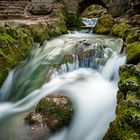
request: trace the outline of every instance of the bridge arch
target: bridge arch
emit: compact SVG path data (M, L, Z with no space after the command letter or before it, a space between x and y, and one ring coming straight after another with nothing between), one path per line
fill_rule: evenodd
M105 4L106 3L104 3L100 0L94 0L86 1L88 0L83 0L78 4L78 8L77 15L79 16L83 13L85 9L92 5L99 5L107 9L108 10Z

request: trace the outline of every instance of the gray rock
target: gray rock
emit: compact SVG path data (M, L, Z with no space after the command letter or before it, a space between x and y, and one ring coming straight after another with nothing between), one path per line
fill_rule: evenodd
M53 4L57 1L55 0L32 0L31 3L31 13L37 15L44 15L48 14L52 11L53 7Z

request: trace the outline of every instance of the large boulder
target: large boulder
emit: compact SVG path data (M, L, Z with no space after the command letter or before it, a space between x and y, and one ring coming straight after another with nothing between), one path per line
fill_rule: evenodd
M99 18L97 24L93 30L93 32L100 34L109 34L112 28L112 27L115 23L114 18L110 15L106 14L108 15L104 15Z
M73 111L72 103L66 96L54 95L50 95L40 100L40 102L38 104L34 113L30 113L30 114L26 116L25 121L31 126L38 127L38 124L43 124L44 127L49 128L49 130L54 131L61 129L66 126L69 125L70 121L72 118L74 112Z

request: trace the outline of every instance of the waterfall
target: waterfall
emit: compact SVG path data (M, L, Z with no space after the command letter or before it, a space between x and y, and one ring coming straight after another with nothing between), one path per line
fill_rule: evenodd
M92 18L90 19L86 18L82 18L82 20L83 24L87 27L95 27L97 23L98 19L99 18Z
M0 109L0 123L5 118L9 116L14 115L25 112L36 105L40 99L49 94L55 93L56 94L61 94L69 97L72 101L74 105L75 109L75 115L70 126L58 133L49 138L49 140L101 140L107 130L109 124L115 117L116 97L117 91L118 71L119 67L125 63L125 55L118 54L116 50L119 48L114 45L108 48L102 45L110 41L101 41L101 35L98 39L98 36L94 37L90 35L83 35L83 33L80 37L78 33L78 36L74 35L66 35L48 42L43 49L39 48L32 55L31 59L23 66L16 73L16 69L11 72L8 77L1 89L0 93L2 94L1 98ZM20 93L20 90L24 89L21 93L26 92L28 86L26 86L33 76L38 77L34 80L38 80L41 70L43 70L43 75L47 70L47 74L50 74L50 79L51 79L48 83L44 82L41 87L36 89L32 91L28 95L21 99L15 102L2 100L11 94L10 91L14 88L18 87L18 91L13 90ZM59 68L55 68L50 72L47 68L53 63L57 64L57 62L62 54L62 52L66 54L71 55L73 62L62 63ZM78 47L81 49L81 40L83 45L86 45L82 48L86 49L93 48L93 46L98 48L98 51L91 52L87 57L82 57L74 53ZM0 137L4 137L5 139L14 140L22 134L24 136L23 140L27 140L27 136L23 132L18 132L23 130L16 129L10 129L14 138L13 139L8 136L3 134L5 132L0 132ZM26 74L22 76L23 80L13 84L13 80L20 80L20 74ZM101 55L104 60L104 64L97 62ZM91 38L95 41L88 40L84 38ZM38 73L34 73L34 71L39 68ZM104 53L99 53L102 49ZM2 93L5 93L4 97ZM46 74L43 76L46 77ZM23 82L27 82L26 84ZM44 140L47 138L43 138Z

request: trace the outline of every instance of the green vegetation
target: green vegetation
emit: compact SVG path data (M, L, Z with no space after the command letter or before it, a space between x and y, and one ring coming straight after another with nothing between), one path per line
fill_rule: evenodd
M111 123L107 133L105 135L103 140L139 140L140 138L140 129L139 131L140 125L140 107L139 109L140 101L140 76L139 78L140 71L139 67L135 65L126 65L120 68L120 74L119 89L117 98L118 102L118 105L116 111L116 117L115 121Z
M107 15L104 15L99 18L96 26L94 30L93 28L93 32L100 34L109 34L113 25L115 24L114 18L110 15L106 14Z
M9 71L17 65L21 60L25 59L31 48L33 44L33 39L28 33L30 32L25 32L27 31L22 28L10 27L0 27L0 72L0 85L1 85L7 75Z
M140 28L138 27L135 27L131 28L131 29L128 34L126 38L126 43L129 44L135 43L136 41L140 41Z
M128 45L126 49L127 55L127 63L136 64L140 62L140 41L138 41L134 43Z
M111 33L116 36L120 37L125 40L131 28L131 26L129 24L125 23L121 23L119 24L115 24L112 28Z
M36 111L29 114L25 119L27 123L31 124L31 123L34 119L34 114L40 114L43 121L42 120L43 125L48 127L50 130L55 131L61 129L66 126L69 125L70 121L72 118L73 113L74 113L71 101L65 96L55 95L51 95L53 96L46 96L45 98L41 99L36 108Z
M82 21L81 17L77 17L73 15L70 15L66 16L65 22L66 20L66 25L69 27L78 27L82 25Z

